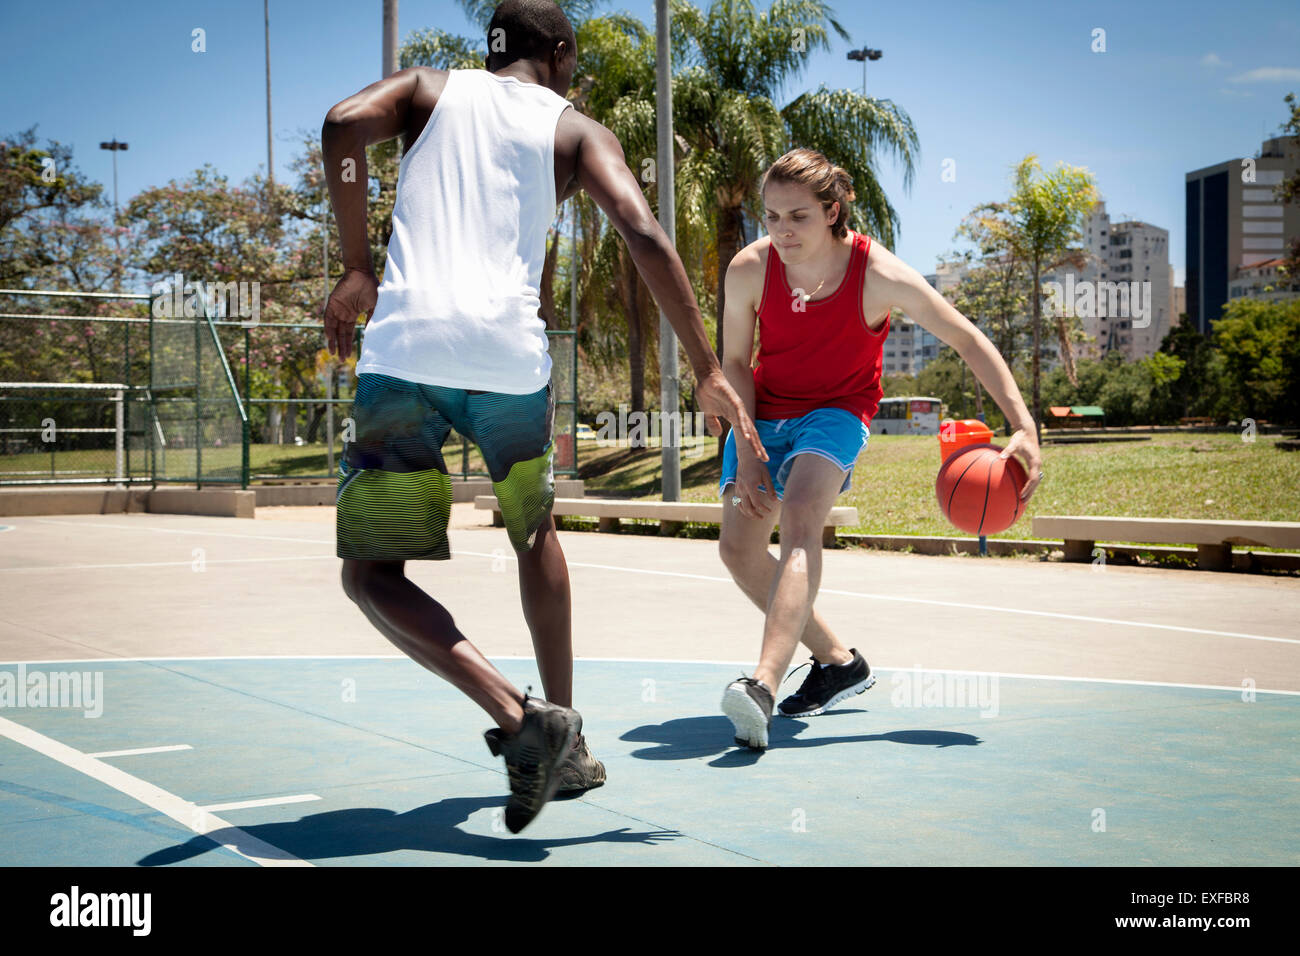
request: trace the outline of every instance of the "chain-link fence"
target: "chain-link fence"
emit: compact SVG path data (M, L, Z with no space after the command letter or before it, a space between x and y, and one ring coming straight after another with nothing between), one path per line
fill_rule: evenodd
M65 483L128 483L152 481L149 453L152 417L147 388L149 354L147 296L46 291L0 290L0 484Z
M347 437L356 376L325 354L320 324L231 321L170 291L160 296L0 290L0 484L179 482L199 485L335 479ZM555 474L577 475L575 431L577 399L576 335L570 331L548 331L555 400ZM474 444L453 433L443 447L448 470L461 477L486 477L486 468Z

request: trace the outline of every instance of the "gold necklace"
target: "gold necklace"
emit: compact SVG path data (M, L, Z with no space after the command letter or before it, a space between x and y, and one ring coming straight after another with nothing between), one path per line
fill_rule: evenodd
M817 287L812 293L807 293L802 296L805 303L809 302L811 300L812 296L816 294L824 284L825 280L825 275Z

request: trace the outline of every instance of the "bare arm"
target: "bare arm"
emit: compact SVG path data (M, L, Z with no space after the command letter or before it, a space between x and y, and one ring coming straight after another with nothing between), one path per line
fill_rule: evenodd
M762 461L768 460L748 412L723 374L707 335L689 279L676 251L654 216L637 181L626 164L624 152L617 138L601 124L591 121L578 148L577 180L604 212L627 245L635 265L685 349L697 380L697 403L708 418L710 433L721 434L717 417L727 418Z
M730 262L725 276L724 337L723 372L751 419L756 413L756 399L751 361L756 323L756 290L761 292L763 276L761 258L751 247L741 250ZM734 505L747 517L758 518L769 514L779 503L768 471L762 463L767 457L757 458L747 443L736 442L737 470L735 478Z
M919 325L956 350L1006 416L1008 422L1016 431L1005 450L1005 455L1020 451L1027 460L1029 480L1020 497L1027 502L1041 479L1042 466L1036 428L1008 365L987 336L937 292L917 271L886 250L873 247L873 265L877 268L875 297L885 297L889 305L898 307Z
M377 283L369 243L367 224L368 170L365 147L397 137L406 130L410 111L417 98L428 95L419 82L428 68L413 68L397 72L333 106L326 115L321 136L324 171L340 236L344 274L325 306L324 315L328 348L345 360L350 353L357 316L372 313L377 299Z
M756 413L756 402L751 361L756 323L756 314L746 273L754 267L750 260L755 254L743 249L730 263L725 278L724 330L724 351L722 367L727 380L739 396L748 414L753 418ZM749 450L742 445L736 448L739 455L749 455Z
M584 136L579 149L578 181L605 213L627 245L636 267L682 343L697 377L703 378L719 366L703 326L700 313L684 267L646 200L637 181L626 164L624 152L616 136L594 121Z

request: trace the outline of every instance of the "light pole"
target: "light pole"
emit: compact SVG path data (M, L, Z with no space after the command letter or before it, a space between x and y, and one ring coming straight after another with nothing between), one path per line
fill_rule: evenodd
M119 214L118 197L118 182L116 153L128 149L128 143L116 141L115 137L112 141L100 142L100 148L111 152L113 160L114 212L114 234L115 240L117 281L120 287L121 277L120 237L118 231L117 219Z
M269 0L264 0L264 35L265 57L266 94L267 143L268 165L268 185L273 191L274 177L272 135L271 65L269 42Z
M383 0L382 9L382 76L387 77L399 69L398 56L398 0Z
M847 55L847 59L855 61L861 61L863 64L863 83L862 94L865 98L866 74L866 65L868 60L874 61L880 59L883 55L883 51L865 47L861 49L848 51Z
M675 168L671 75L670 16L668 0L656 0L656 62L657 188L659 211L659 220L671 246L675 246ZM679 501L681 496L680 451L680 430L677 426L679 397L678 341L672 326L661 308L660 316L661 442L662 500Z

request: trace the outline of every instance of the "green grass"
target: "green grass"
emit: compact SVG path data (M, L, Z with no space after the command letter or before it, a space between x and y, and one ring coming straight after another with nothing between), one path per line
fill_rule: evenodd
M1217 435L1170 433L1154 435L1149 441L1043 446L1046 476L1017 525L993 537L1031 538L1034 514L1108 515L1278 521L1300 521L1300 453L1277 450L1270 435L1246 444L1236 433ZM856 466L853 485L836 503L858 508L861 524L840 530L849 533L921 535L957 535L939 512L933 490L939 462L938 439L932 436L873 436ZM580 472L589 495L652 499L661 496L660 451L599 447L595 440L582 440L578 448ZM254 476L299 477L327 476L325 446L317 445L251 445L250 470ZM682 453L683 501L715 501L719 467L710 438L698 458ZM59 472L84 471L108 477L114 462L112 450L56 452L55 463ZM14 480L29 470L37 480L50 472L49 453L0 456L0 480ZM240 448L236 445L203 451L204 475L239 478ZM194 452L174 448L167 454L167 478L182 479L193 475ZM148 478L147 455L133 451L131 459L133 477ZM461 472L460 442L447 448L447 465L454 475ZM486 471L477 448L471 445L468 464L471 475ZM340 444L335 448L336 464L343 451Z
M1034 514L1099 515L1281 521L1300 521L1300 454L1276 449L1269 435L1246 444L1238 434L1204 435L1176 433L1154 435L1149 441L1043 446L1044 478L1021 519L1007 531L990 537L1031 538ZM848 533L915 535L961 535L940 514L933 486L940 463L937 436L873 436L856 465L852 488L838 499L836 504L857 507L862 523L841 530ZM587 494L649 499L661 496L659 451L655 450L593 449L579 453ZM716 501L719 465L713 454L701 459L682 458L683 501Z

